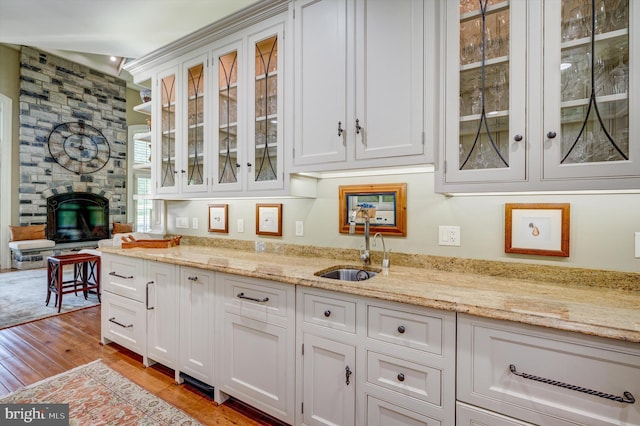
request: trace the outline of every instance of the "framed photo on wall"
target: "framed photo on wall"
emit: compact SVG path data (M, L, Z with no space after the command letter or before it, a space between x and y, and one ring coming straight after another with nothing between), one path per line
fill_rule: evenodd
M228 233L228 204L212 204L208 206L208 232Z
M256 204L256 234L260 235L275 236L282 236L282 204Z
M552 256L569 257L570 211L570 204L566 203L546 204L507 204L505 206L505 253L513 253Z

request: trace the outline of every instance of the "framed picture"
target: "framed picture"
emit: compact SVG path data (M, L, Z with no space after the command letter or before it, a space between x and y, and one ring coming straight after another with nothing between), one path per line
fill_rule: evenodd
M369 218L371 236L378 232L385 235L406 236L407 231L406 224L406 183L394 184L346 185L339 186L339 233L349 233L350 223L355 212L356 233L364 233L365 216Z
M278 236L282 236L282 204L256 204L256 234L261 235Z
M556 204L505 204L505 253L514 253L552 256L569 257L570 211L570 203L558 203Z
M208 206L208 231L211 232L228 233L228 204L212 204Z

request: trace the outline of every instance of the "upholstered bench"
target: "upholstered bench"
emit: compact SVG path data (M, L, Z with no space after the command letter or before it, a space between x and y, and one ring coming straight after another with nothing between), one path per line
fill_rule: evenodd
M53 251L56 244L53 240L46 239L45 232L46 225L41 224L39 225L17 226L9 226L11 234L11 240L8 244L12 254L11 267L18 269L30 269L41 268L45 266L45 260L47 256L53 255Z

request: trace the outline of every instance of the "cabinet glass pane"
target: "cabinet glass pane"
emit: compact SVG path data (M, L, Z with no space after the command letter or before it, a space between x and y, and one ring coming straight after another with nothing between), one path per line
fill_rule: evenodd
M175 154L176 114L175 103L176 89L175 85L176 81L176 75L170 75L161 79L161 134L160 154L161 158L160 183L160 187L170 187L175 186Z
M204 64L199 64L188 69L187 82L188 86L187 119L188 124L187 141L188 158L187 163L187 185L200 185L204 183L203 170L204 128Z
M238 72L237 51L235 51L219 57L218 70L218 90L219 94L218 98L219 110L218 153L218 183L234 183L238 181L237 140L237 119L238 115L237 94Z
M459 170L509 168L509 34L510 24L509 3L504 1L470 0L460 0L460 44L459 143Z
M562 39L561 50L561 145L561 164L569 164L628 160L629 105L628 98L629 74L628 0L563 0L561 28Z
M272 181L277 179L277 147L278 101L277 97L278 89L278 70L277 66L278 42L277 35L258 42L255 46L256 59L255 74L255 154L254 181Z

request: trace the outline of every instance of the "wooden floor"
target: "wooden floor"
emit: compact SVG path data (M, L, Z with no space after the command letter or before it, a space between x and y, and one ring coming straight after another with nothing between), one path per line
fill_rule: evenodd
M101 358L106 364L154 394L171 403L206 425L278 425L279 423L233 401L218 406L211 400L185 385L177 385L173 379L173 371L161 366L144 368L141 357L119 346L111 344L104 346L100 344L100 306L97 306L0 330L0 397L23 386L27 385Z

